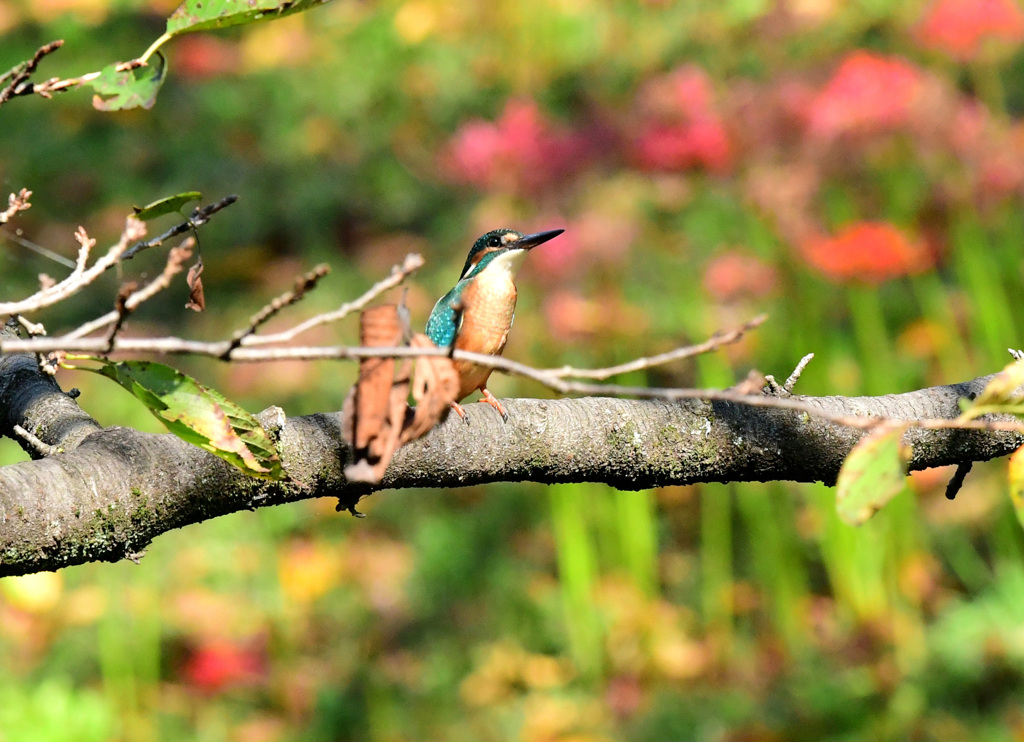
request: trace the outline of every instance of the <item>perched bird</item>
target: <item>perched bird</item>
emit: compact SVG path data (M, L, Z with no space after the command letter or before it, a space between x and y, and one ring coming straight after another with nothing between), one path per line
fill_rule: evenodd
M517 296L514 276L529 250L561 234L565 230L557 229L524 236L512 229L498 229L482 235L470 249L461 277L456 286L437 302L427 322L426 335L438 346L491 355L501 355L513 322ZM492 368L461 360L454 360L460 381L458 397L451 407L465 420L465 413L457 402L479 389L483 395L483 401L491 405L507 420L507 410L485 387Z

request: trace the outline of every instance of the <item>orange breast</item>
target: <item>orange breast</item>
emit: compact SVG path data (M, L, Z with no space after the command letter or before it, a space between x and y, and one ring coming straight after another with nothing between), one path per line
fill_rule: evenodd
M516 302L516 288L510 277L504 275L490 276L486 270L464 290L462 300L463 309L460 328L455 339L455 347L463 350L499 356L504 349L513 320ZM476 390L484 387L492 369L463 361L455 361L460 378L460 399Z

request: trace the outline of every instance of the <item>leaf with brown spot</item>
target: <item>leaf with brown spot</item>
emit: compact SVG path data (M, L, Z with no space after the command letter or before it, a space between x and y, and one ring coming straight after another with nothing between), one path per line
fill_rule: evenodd
M203 264L201 256L199 256L196 263L190 267L186 277L187 283L190 289L190 296L188 301L185 306L193 311L200 312L205 310L205 298L201 275L203 271Z
M836 505L839 516L848 524L856 526L864 523L886 504L906 488L907 463L911 453L910 447L903 444L902 438L909 426L905 423L890 423L881 426L861 438L851 451L841 466L837 481Z
M109 65L101 70L98 76L89 80L88 84L92 86L96 92L93 98L93 105L97 110L106 111L126 110L141 107L148 110L153 107L157 94L165 79L166 65L165 57L158 52L150 58L149 63L139 66L132 66L119 63Z
M90 358L100 364L99 368L76 367L105 376L115 381L135 396L175 435L218 456L250 476L272 480L287 480L275 442L255 417L217 391L204 386L192 378L166 365L147 361L126 361L114 362L101 358Z

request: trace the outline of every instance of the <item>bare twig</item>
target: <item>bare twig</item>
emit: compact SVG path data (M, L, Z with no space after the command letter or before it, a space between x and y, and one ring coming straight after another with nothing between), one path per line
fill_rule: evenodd
M75 268L67 278L57 284L43 288L35 294L21 301L0 303L0 315L19 314L37 310L63 301L94 281L119 260L129 243L145 234L145 224L133 216L129 216L126 221L126 226L117 244L113 246L89 268L86 268L90 251L96 241L90 238L81 226L75 235L81 246Z
M66 278L58 283L43 286L37 293L23 300L11 302L0 302L0 315L19 314L38 310L65 300L93 282L109 268L147 248L163 244L166 240L194 229L206 223L213 215L237 200L237 196L231 195L205 207L195 209L189 219L173 227L154 239L139 241L146 233L145 223L133 216L127 218L125 228L117 244L110 248L107 253L87 269L88 260L95 241L80 227L75 236L81 246L72 273ZM72 337L80 337L109 324L117 315L110 314L73 332ZM55 256L62 262L66 259Z
M106 336L107 346L106 352L109 353L113 347L117 335L121 329L126 318L130 314L131 310L126 307L127 300L137 287L137 283L129 282L121 287L115 300L114 321Z
M55 40L37 49L32 58L16 66L7 72L0 76L0 85L10 80L0 92L0 106L14 97L33 92L31 84L26 84L28 80L35 71L42 59L62 46L64 42L63 40Z
M277 297L252 316L247 327L239 330L234 333L229 347L224 356L226 360L230 357L232 351L241 345L245 338L254 334L256 330L283 309L301 300L306 293L314 288L320 279L327 275L331 269L325 264L320 264L311 271L298 278L293 289Z
M15 315L18 322L28 333L32 337L45 336L46 334L45 326L40 323L33 323L26 318L20 315Z
M803 372L806 367L814 357L814 353L809 353L802 358L794 370L787 379L784 385L784 389L788 392L792 392L792 391Z
M52 260L68 268L75 269L75 262L61 255L6 229L0 229L0 233L4 238L36 253Z
M195 208L187 220L172 227L162 234L149 240L135 244L123 254L122 260L130 259L140 252L149 248L162 245L164 241L194 229L206 223L214 214L239 200L237 195L231 194L207 206Z
M647 369L674 361L689 358L715 350L724 345L735 343L742 338L744 334L764 323L768 317L763 313L739 327L724 333L717 333L708 340L697 345L679 348L656 356L641 358L616 366L598 369L579 369L568 366L552 369L548 369L543 372L560 378L581 378L603 380L618 375L634 371Z
M29 209L31 206L29 199L33 193L30 190L23 188L17 194L11 193L8 199L8 208L0 213L0 224L4 224L18 212Z
M170 286L172 278L183 270L184 264L191 256L196 241L191 236L180 245L171 250L164 268L160 275L137 291L133 288L130 294L126 296L122 307L84 324L64 336L70 340L83 337L114 322L115 327L107 336L107 348L103 353L110 353L116 348L115 337L126 316L132 312L142 303Z
M953 476L947 485L945 496L947 500L954 500L964 483L966 477L970 472L973 467L973 461L964 461L959 464L956 469Z
M15 86L9 86L5 90L11 91L6 99L0 99L1 104L14 97L36 94L48 99L55 93L63 92L91 82L102 76L103 70L82 75L77 77L62 79L54 77L36 85L27 81L27 76L23 77L20 83ZM114 68L116 72L125 72L147 65L140 59L135 59L116 64ZM40 51L47 50L46 53L53 51L64 42L53 42L35 53L38 57Z
M353 360L367 358L450 357L530 379L558 393L676 401L687 399L729 402L756 407L794 410L848 427L870 429L887 422L889 418L844 416L835 415L795 398L743 393L735 390L638 387L569 380L503 357L446 348L374 347L298 347L248 348L243 346L235 349L231 357L232 362L263 362L293 360ZM222 358L231 341L207 342L173 338L126 338L118 337L111 352L150 353L173 355L199 355ZM39 352L61 348L71 352L105 354L106 346L103 338L70 338L65 336L27 339L0 339L0 353ZM1024 432L1024 422L940 419L906 420L913 427L928 429L959 429Z
M59 448L46 443L20 425L16 424L13 428L13 432L23 439L36 451L43 457L48 457L60 452Z
M321 325L341 320L353 312L361 310L383 293L399 285L408 277L424 265L424 259L418 254L408 254L401 265L394 266L389 277L377 283L355 300L344 304L336 310L315 316L285 331L267 335L247 335L241 342L241 346L259 346L289 342L299 335ZM232 358L237 357L238 353L233 353Z

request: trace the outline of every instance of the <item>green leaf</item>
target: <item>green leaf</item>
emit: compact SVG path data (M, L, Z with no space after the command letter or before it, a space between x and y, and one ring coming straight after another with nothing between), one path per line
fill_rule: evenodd
M143 207L132 207L136 217L145 222L167 214L179 212L182 206L189 202L201 200L202 196L199 191L190 191L181 193L152 202Z
M232 464L248 475L270 480L287 479L276 445L255 417L216 391L205 387L192 378L160 363L144 361L126 361L114 362L100 358L90 358L102 365L98 368L75 366L80 369L94 372L114 380L134 395L174 434L186 441L202 448Z
M118 70L119 64L112 64L102 69L97 77L89 82L97 93L93 98L93 107L103 111L126 110L139 107L150 109L154 105L157 93L165 78L166 62L162 54L158 52L151 57L146 65L127 70Z
M1009 490L1010 497L1019 523L1024 527L1024 446L1016 450L1009 458L1008 470Z
M1024 385L1024 361L1014 361L993 377L973 402L962 405L963 414L960 419L969 420L991 412L1021 415L1022 411L1022 394L1021 390Z
M186 32L214 29L266 20L270 20L306 10L325 3L330 0L185 0L168 19L166 36L171 36Z
M911 448L902 444L902 437L909 426L905 424L894 424L883 427L863 437L848 455L841 468L837 483L837 510L842 519L852 525L860 525L865 522L906 487L907 463Z

